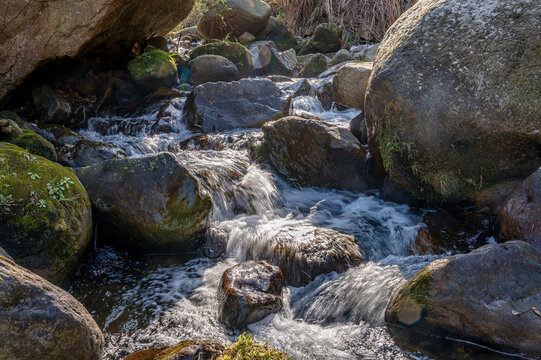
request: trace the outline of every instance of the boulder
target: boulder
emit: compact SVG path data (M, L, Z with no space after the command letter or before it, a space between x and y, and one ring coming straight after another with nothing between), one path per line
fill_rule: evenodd
M363 259L358 246L353 237L346 235L334 230L305 225L306 226L285 226L269 236L268 240L253 244L247 251L247 257L260 260L267 260L282 269L286 285L294 286L303 286L312 281L316 276L334 271L339 273L347 270L351 267L359 265Z
M346 49L341 49L332 57L330 62L329 65L331 67L340 64L344 62L351 61L354 59L350 52Z
M215 360L222 354L225 349L225 346L217 342L209 340L185 340L173 346L165 346L139 351L131 354L125 357L124 360L207 360Z
M146 40L146 46L150 46L163 51L168 52L169 52L169 49L168 42L165 36L152 36L152 37Z
M364 100L368 83L372 70L372 63L366 62L360 63L348 63L341 67L333 79L333 101L347 107L358 109L364 111Z
M70 294L33 273L17 265L5 257L0 256L0 330L2 334L2 342L0 342L0 358L14 360L29 360L33 359L54 360L68 360L72 359L89 360L101 360L104 346L104 338L98 326L84 307Z
M154 253L171 251L186 252L198 249L209 226L212 203L208 195L202 193L198 182L178 160L171 153L160 153L160 154L137 158L105 161L91 166L76 169L78 175L88 192L92 205L97 209L97 219L101 234L122 247L133 251Z
M59 59L101 56L108 60L123 59L130 51L135 43L141 43L152 35L164 36L187 16L193 5L193 0L151 0L133 6L133 3L120 0L54 0L23 2L16 0L8 0L3 3L3 14L0 20L0 26L3 34L0 39L0 75L0 108L6 100L6 95L16 89L37 68Z
M71 124L72 112L70 104L61 96L56 94L49 85L42 84L34 89L32 92L32 98L37 114L38 120L41 122L48 123Z
M261 127L265 122L279 118L288 114L290 98L281 92L273 81L266 79L243 79L239 81L228 83L221 82L217 83L208 83L197 86L187 99L185 107L188 119L188 125L192 128L199 129L205 132L217 132L237 128L252 128Z
M315 54L309 58L301 69L300 76L305 78L316 77L323 72L327 70L328 66L327 62L327 58L322 54Z
M227 249L228 239L229 236L227 232L217 227L213 227L209 229L206 235L206 239L202 247L202 251L203 255L207 257L212 259L216 259L225 253Z
M429 0L418 2L388 30L378 50L365 101L369 145L378 173L388 172L394 180L419 198L431 201L458 202L465 197L472 198L486 187L506 180L513 176L525 178L541 165L541 104L538 97L541 92L541 58L539 54L541 38L537 35L541 28L541 3L527 0L490 0L482 2L471 0Z
M303 46L298 54L325 53L335 52L341 49L342 35L342 29L335 25L327 23L322 23L317 26L313 35L307 43Z
M283 52L279 52L275 44L270 41L255 42L249 48L252 54L255 72L259 75L277 75L292 76L296 68L297 60L294 50Z
M247 48L240 44L231 42L224 41L222 42L216 42L198 46L189 52L189 56L192 60L202 55L208 54L211 55L219 55L231 61L237 66L238 72L238 79L252 76L254 67L251 53Z
M219 305L219 321L229 329L234 330L241 330L251 323L259 321L270 314L279 312L282 307L282 300L281 295L283 284L283 274L279 267L271 265L268 261L252 261L254 260L241 263L228 269L223 273L219 287L218 293Z
M224 57L216 55L201 55L190 62L189 66L192 72L192 81L196 86L208 82L212 82L223 81L227 82L234 81L238 78L238 71L236 65Z
M239 42L245 45L247 45L255 41L256 39L257 38L253 35L247 32L243 33L238 39Z
M208 40L216 39L220 40L224 39L228 35L238 37L247 32L255 35L264 29L271 14L271 8L264 1L258 0L228 0L216 5L214 9L206 12L199 21L197 27L199 33Z
M361 144L366 144L366 133L364 129L364 115L361 113L350 121L349 126L350 132L358 139Z
M276 44L278 50L283 51L295 48L297 45L297 40L294 34L279 20L275 17L271 16L267 22L266 26L262 31L257 34L256 39L261 41L262 40L266 40L271 41Z
M497 245L487 245L468 254L439 259L431 263L412 278L403 286L389 304L386 313L386 320L391 323L404 325L417 332L434 335L449 335L454 338L477 343L506 351L537 356L541 355L541 317L536 313L541 299L541 251L522 241L514 241Z
M72 170L61 166L37 155L27 154L26 151L12 144L0 143L0 172L3 186L0 190L0 244L15 260L19 264L52 282L64 284L73 274L77 262L89 243L92 226L91 206L86 191L81 184Z
M323 79L319 79L313 83L313 90L317 98L321 103L324 109L327 110L331 109L333 102L332 94L333 80L333 76Z
M541 169L538 169L518 186L515 191L508 196L500 210L498 215L498 219L500 226L500 240L522 240L531 244L541 250Z
M48 141L40 135L30 130L22 130L23 134L10 142L28 151L29 153L41 156L49 160L57 162L57 154L53 145Z
M14 261L12 257L1 247L0 248L0 256L2 256L12 261Z
M302 79L286 87L284 90L289 91L291 92L293 97L308 96L311 94L312 90L310 82L308 79Z
M363 57L363 61L369 62L373 62L375 60L378 48L379 48L379 44L376 44L372 46L367 50L365 51Z
M351 133L348 129L317 120L312 120L291 116L263 125L263 131L270 162L277 171L288 179L302 186L315 186L362 192L374 188L376 183L371 171L371 167L368 152Z
M19 136L22 136L23 134L22 130L21 130L16 121L13 120L8 118L2 118L1 113L0 116L0 139L2 140L6 140L13 139Z
M162 87L172 87L180 85L176 64L173 58L165 51L149 47L140 55L128 64L128 70L134 82L146 92L150 93Z

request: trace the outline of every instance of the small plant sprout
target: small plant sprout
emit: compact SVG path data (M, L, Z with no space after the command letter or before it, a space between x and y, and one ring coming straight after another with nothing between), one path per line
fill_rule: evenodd
M38 180L42 178L37 174L30 172L28 172L29 177L30 175L31 180Z
M62 180L54 184L54 186L50 183L47 184L47 189L51 198L61 201L65 201L68 200L64 195L64 191L69 188L69 186L74 184L74 182L68 177L64 177Z
M46 208L47 206L47 204L45 200L44 199L40 199L37 203L37 206L41 208Z
M12 209L11 209L15 202L13 199L11 194L5 196L2 194L0 194L0 215L6 215L10 214L10 213Z

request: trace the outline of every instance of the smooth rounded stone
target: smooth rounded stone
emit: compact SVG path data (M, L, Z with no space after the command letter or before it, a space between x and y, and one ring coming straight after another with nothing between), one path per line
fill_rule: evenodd
M350 52L346 49L340 49L331 59L330 63L329 61L329 66L331 67L344 62L351 61L354 59Z
M378 174L388 173L414 196L428 201L459 202L465 197L475 198L477 194L493 184L503 182L518 176L525 178L539 167L541 160L541 106L538 95L541 91L541 58L538 51L541 44L539 34L541 27L541 3L527 0L489 0L481 3L475 0L428 0L418 2L392 25L379 47L365 100L366 119L370 149Z
M351 133L348 129L317 120L310 120L291 116L263 125L263 131L270 162L277 171L289 180L303 186L316 186L344 190L362 192L376 187L375 179L372 173L368 152Z
M243 33L238 39L238 41L245 45L247 45L255 41L256 39L257 38L253 35L247 32Z
M275 44L271 41L262 41L251 44L250 49L253 59L255 73L261 75L277 75L292 76L296 68L297 60L294 50L283 52L279 52Z
M0 143L0 174L2 178L2 189L0 189L0 211L2 218L0 225L0 244L15 260L19 264L52 282L65 284L72 277L77 262L89 244L92 225L91 205L85 190L72 169L66 168L39 156L30 154L19 147L6 143Z
M32 90L32 98L37 113L38 121L46 123L51 123L70 124L71 122L72 112L70 104L61 96L56 94L50 86L43 84Z
M350 132L358 139L361 144L366 144L366 135L364 129L364 116L362 113L350 120L349 126Z
M0 56L0 108L3 107L7 95L17 89L28 76L38 68L56 60L100 56L110 61L125 59L136 42L140 44L151 36L164 36L182 21L192 9L194 2L190 0L151 0L138 3L137 6L124 0L80 0L34 1L4 0L3 15L0 19L0 25L3 35L0 39L0 47L2 51Z
M302 68L300 74L301 77L307 78L316 77L320 74L327 70L328 66L327 59L323 54L319 53L314 55L310 57Z
M297 40L293 32L292 32L279 20L275 17L271 16L267 22L266 26L262 31L257 34L257 40L268 40L274 42L280 51L285 51L290 49L294 49L297 45Z
M0 330L2 337L0 344L0 358L14 360L32 360L36 359L51 360L69 360L73 359L90 360L101 360L104 346L104 338L98 326L84 307L70 294L35 274L16 264L7 258L0 255Z
M412 331L426 334L447 336L477 343L509 352L537 356L541 355L541 317L534 312L541 300L541 251L522 241L513 241L496 245L487 245L468 254L449 257L435 260L408 281L398 292L388 305L385 318L389 323L405 325Z
M223 352L226 348L223 344L209 340L185 340L173 346L165 346L139 351L131 354L125 357L124 360L216 360Z
M209 258L213 259L217 259L226 252L228 242L229 234L225 231L219 228L212 227L207 233L206 239L202 246L202 251L203 255Z
M457 207L430 212L423 217L423 222L427 226L420 229L418 234L412 245L412 252L419 255L430 254L442 254L450 251L455 253L458 252L466 253L487 244L489 240L493 238L494 234L494 226L489 215L477 213L467 209Z
M76 169L78 175L88 192L91 201L96 210L100 234L120 246L129 250L146 253L172 252L186 252L198 250L209 225L212 208L212 203L209 196L201 192L199 183L179 161L170 153L159 154L137 158L105 161L91 166Z
M340 51L342 39L342 29L335 25L327 23L322 23L317 26L313 35L305 45L301 49L299 52L300 55L312 53L327 53Z
M205 54L222 56L235 64L238 70L238 79L249 77L253 76L254 66L251 52L246 47L241 44L225 41L220 41L198 46L193 49L188 53L191 60Z
M151 46L157 49L167 52L169 52L169 49L167 39L163 36L154 36L146 40L146 46Z
M172 87L180 85L176 64L174 60L167 52L157 49L151 48L147 48L144 53L140 55L135 59L128 63L128 70L134 82L148 93L150 93L162 87Z
M15 138L23 135L23 133L16 121L13 120L8 118L2 118L2 114L0 114L0 139L3 139L2 140Z
M260 127L268 121L287 115L289 110L290 97L279 90L275 83L267 79L242 79L238 81L227 83L222 82L214 83L208 83L197 86L186 101L185 110L190 128L201 130L206 133L215 132L238 128L255 128Z
M368 62L364 62L360 63L356 63L346 64L338 70L337 74L333 77L333 101L347 107L353 108L364 111L364 100L368 83L372 70L373 64Z
M282 307L282 300L281 295L283 284L283 274L279 267L272 265L266 261L255 261L251 260L236 265L228 269L223 273L219 287L218 293L219 305L219 320L225 327L231 330L242 330L249 324L258 321L271 314L279 312Z
M299 226L291 227L287 226L278 230L267 239L254 244L248 249L247 256L254 259L267 260L282 269L286 285L298 287L306 285L319 275L332 272L344 272L351 267L359 265L363 259L358 246L353 237L334 230L309 226Z
M223 81L227 82L234 81L238 78L238 71L236 65L224 57L216 55L201 55L190 62L189 66L192 72L192 80L193 84L198 85L208 82L212 82Z
M52 136L52 140L56 146L58 157L58 162L66 166L73 167L82 167L94 164L103 161L118 158L126 158L127 154L120 150L106 144L89 140L83 136L61 125L47 124L38 130L44 131Z
M538 169L518 186L507 198L500 210L498 215L498 219L500 227L500 240L523 240L541 250L541 169Z
M53 145L40 135L30 130L22 130L23 134L11 141L13 144L18 146L28 151L29 153L41 156L47 159L55 162L58 160L56 151Z
M227 0L225 3L216 5L216 9L208 11L204 14L198 23L197 28L198 32L207 40L211 40L215 39L222 40L228 35L238 37L247 32L255 35L265 28L267 22L271 15L271 8L264 1L258 0Z

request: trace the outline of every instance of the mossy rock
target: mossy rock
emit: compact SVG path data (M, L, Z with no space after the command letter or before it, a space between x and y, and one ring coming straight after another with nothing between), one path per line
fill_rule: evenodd
M243 45L236 43L224 41L220 41L199 46L190 51L189 56L192 60L202 55L218 55L227 59L236 65L238 69L238 79L252 76L253 74L254 66L252 56L249 50Z
M522 0L486 0L481 7L475 2L427 0L416 4L390 28L378 49L365 100L365 113L369 146L375 165L382 177L386 171L393 180L418 198L432 202L454 203L475 198L477 194L493 185L515 179L524 179L541 165L541 100L541 38L532 34L539 34L541 3ZM507 19L519 17L521 22L515 23Z
M322 54L315 54L310 57L306 62L301 71L301 77L309 78L312 77L316 77L327 70L328 66L327 58Z
M23 135L16 138L12 143L22 148L35 155L38 155L52 161L57 161L57 156L56 151L53 145L48 141L40 135L30 130L22 130Z
M15 260L19 264L55 283L63 283L72 276L77 261L89 244L92 225L91 207L86 191L71 168L65 168L42 157L34 155L19 147L8 143L0 143L0 244ZM68 184L60 184L67 180Z
M176 345L153 348L136 352L125 357L124 360L165 360L188 359L211 360L216 360L222 353L225 348L223 345L217 342L208 340L185 340Z
M130 75L136 84L148 92L152 92L162 87L173 87L179 85L179 81L176 63L172 57L166 52L149 46L143 53L129 63L127 67Z
M212 203L211 198L201 190L198 182L180 162L171 153L162 153L155 155L138 158L105 161L91 166L76 169L77 174L88 191L90 199L97 211L98 226L102 229L101 234L108 234L106 239L127 250L143 253L178 252L191 252L199 249L210 222Z
M306 44L304 44L299 53L301 55L312 53L329 53L338 51L341 47L343 29L333 24L323 23L317 26L313 35Z

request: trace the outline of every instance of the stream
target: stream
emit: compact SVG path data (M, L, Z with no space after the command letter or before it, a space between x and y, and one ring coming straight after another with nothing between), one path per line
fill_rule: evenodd
M160 255L133 258L97 241L95 248L86 258L70 290L73 295L84 304L103 331L106 340L105 359L120 359L127 354L154 346L172 345L186 339L212 339L227 343L234 341L237 334L227 333L218 321L217 290L223 271L247 258L246 249L263 243L279 230L297 233L315 227L330 228L353 236L359 245L364 259L362 264L341 274L333 273L321 275L304 287L286 287L283 294L284 306L281 312L250 325L248 329L256 340L285 351L294 359L450 359L450 354L438 348L439 356L420 352L396 343L384 323L385 308L393 290L439 256L435 255L411 255L410 247L422 225L422 217L427 211L381 200L377 193L361 194L326 189L293 187L268 167L251 161L249 154L249 145L262 139L262 131L257 129L245 129L207 135L201 142L200 135L187 129L181 112L186 98L178 98L146 108L144 112L124 117L90 118L87 128L79 132L88 138L117 147L132 157L168 151L176 155L197 178L213 199L214 207L211 227L227 234L229 239L226 254L216 261L194 254L178 256ZM340 126L347 127L351 119L360 113L355 110L324 110L318 98L303 95L292 100L292 113L309 112ZM504 359L504 355L465 346L456 359ZM156 131L158 122L160 128L167 128L168 132Z

